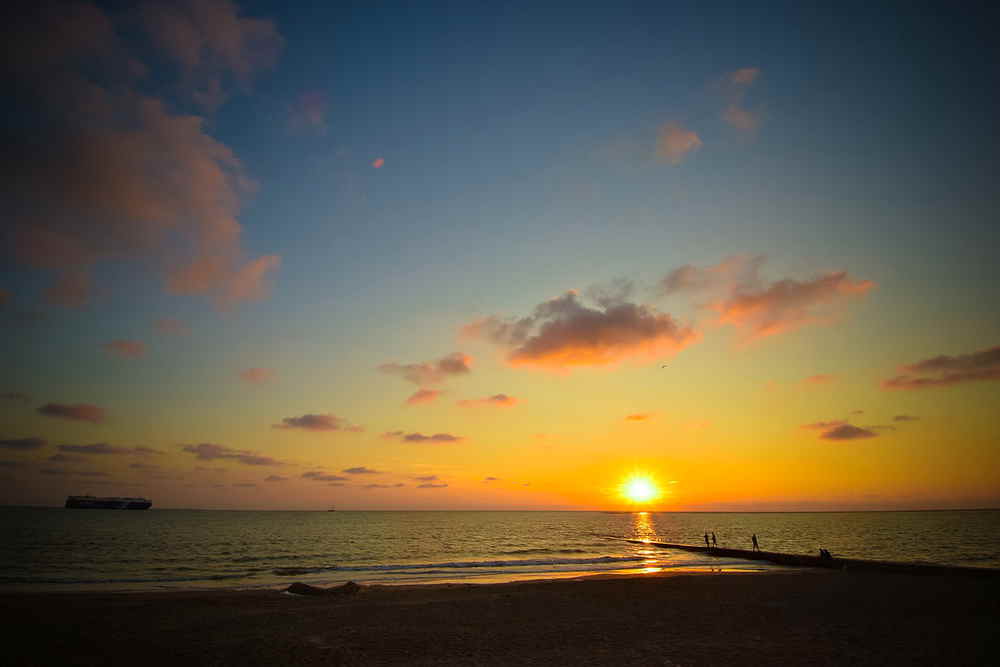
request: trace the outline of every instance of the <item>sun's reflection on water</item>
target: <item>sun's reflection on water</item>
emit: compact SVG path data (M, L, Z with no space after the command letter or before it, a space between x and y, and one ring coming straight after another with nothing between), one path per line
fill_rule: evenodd
M640 540L648 542L657 540L657 535L653 523L651 513L644 511L634 513L632 530L634 539Z

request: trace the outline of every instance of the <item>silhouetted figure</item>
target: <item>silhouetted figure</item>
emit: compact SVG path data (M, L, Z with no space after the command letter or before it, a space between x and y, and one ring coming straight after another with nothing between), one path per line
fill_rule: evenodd
M709 536L707 532L704 534L704 538L707 550L709 548L710 548L709 540Z
M711 535L712 547L713 549L717 548L717 541L716 536L714 532L712 532Z
M821 560L827 561L831 561L832 557L829 551L825 549L821 548L820 550L820 556Z
M753 551L760 551L757 535L753 533L752 537L752 541Z

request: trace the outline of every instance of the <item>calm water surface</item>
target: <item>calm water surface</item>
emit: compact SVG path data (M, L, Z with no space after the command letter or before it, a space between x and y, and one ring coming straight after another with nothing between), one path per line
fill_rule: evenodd
M599 572L635 572L680 569L768 570L778 566L670 551L622 542L620 538L641 538L700 545L704 531L715 531L721 547L750 548L750 533L757 532L763 550L814 554L822 546L837 556L1000 568L1000 511L821 513L694 513L508 512L295 512L159 510L137 511L0 508L0 590L237 588L280 587L296 580L325 585L346 581L397 583L440 581L492 581L569 576Z

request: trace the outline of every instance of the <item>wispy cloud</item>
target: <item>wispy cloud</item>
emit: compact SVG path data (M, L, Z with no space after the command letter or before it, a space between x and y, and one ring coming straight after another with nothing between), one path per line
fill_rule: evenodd
M327 115L329 103L326 95L320 91L308 91L299 95L289 109L288 120L289 129L295 133L310 133L324 135L327 131Z
M110 354L129 359L136 359L144 356L147 348L143 342L130 340L115 340L110 342L102 344L102 348Z
M982 350L954 356L941 355L899 367L901 374L882 382L883 389L921 389L952 386L972 382L1000 380L1000 345Z
M423 476L415 476L413 479L417 481L424 482L432 482L440 480L437 475L425 475Z
M374 483L365 485L361 488L368 489L381 489L398 488L405 487L405 483L387 484L382 484Z
M760 74L759 68L753 67L746 67L727 73L719 83L718 88L727 104L722 113L723 120L736 129L746 132L752 132L759 128L761 120L760 112L750 111L744 107L744 101L748 90L758 78Z
M250 384L262 384L271 381L275 376L273 369L265 368L248 368L240 371L239 375L243 381Z
M277 475L270 475L263 480L269 482L278 482L287 481L289 478Z
M4 439L0 440L0 448L19 451L28 451L38 449L43 447L48 443L44 439L36 437L28 437L24 438Z
M276 459L245 450L237 450L217 444L203 443L199 444L182 446L181 451L193 454L200 460L232 460L246 465L261 466L276 466L285 465L285 463Z
M764 257L743 255L726 258L718 265L701 268L687 265L671 271L661 282L662 292L667 295L685 292L708 294L711 299L706 306L718 314L718 323L731 325L742 333L744 342L795 330L804 326L832 321L832 310L853 298L862 296L875 287L875 283L867 280L853 281L845 271L831 272L805 280L787 278L768 283L759 274Z
M92 404L68 404L48 403L36 409L39 414L49 417L78 421L85 421L93 423L100 423L105 420L106 414L104 409Z
M508 349L507 361L510 365L560 371L570 370L575 367L612 365L627 360L640 360L648 362L670 355L699 340L700 335L690 327L681 325L669 315L650 307L615 298L599 298L593 307L584 305L575 290L539 304L529 316L504 319L492 316L473 322L461 329L464 336L486 340Z
M466 399L457 401L457 405L464 407L488 406L499 407L511 407L515 405L520 401L517 398L501 393L477 399Z
M172 318L159 318L154 322L153 327L158 333L165 335L186 335L190 333L190 328L185 322Z
M832 383L836 380L835 376L827 374L819 374L805 377L802 382L807 385L823 385Z
M434 489L447 488L449 484L445 483L423 483L416 486L416 488L421 489Z
M406 404L413 405L425 404L433 402L442 394L441 390L423 388L418 390L406 399Z
M107 443L92 443L94 444L80 445L66 444L58 446L59 451L79 454L110 455L129 455L148 456L162 454L160 451L146 447L126 447L114 446Z
M398 376L421 387L434 386L442 383L450 378L467 374L471 369L472 357L460 352L454 352L440 359L432 361L403 364L396 362L388 362L378 366L378 370L387 374Z
M654 413L635 413L626 415L624 419L625 421L636 422L648 421L654 417Z
M364 431L363 427L349 423L344 419L332 414L307 414L297 417L287 417L282 419L282 423L273 425L273 428L286 429L298 429L310 431L336 431L359 432Z
M368 468L364 466L357 466L341 470L341 472L348 474L355 475L382 474L377 470Z
M921 417L916 416L901 414L903 415L896 415L893 417L893 421L898 422L905 422L918 421Z
M402 431L391 431L383 434L383 437L399 439L405 442L418 443L452 443L462 441L464 437L454 435L447 433L436 433L432 435L427 435L417 432L405 433Z
M334 482L347 481L349 478L320 471L310 471L303 474L301 478L317 481Z
M679 165L689 154L702 146L702 142L697 133L684 127L679 123L671 121L666 123L661 126L658 134L656 152L657 157L674 165Z
M821 433L819 437L823 439L832 440L846 440L863 439L877 437L877 433L868 429L859 427L849 424L842 424Z

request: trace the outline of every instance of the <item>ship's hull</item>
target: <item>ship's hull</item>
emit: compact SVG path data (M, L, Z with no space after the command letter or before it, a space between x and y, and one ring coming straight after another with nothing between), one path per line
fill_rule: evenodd
M101 498L89 496L71 496L66 499L65 508L78 509L112 509L145 510L151 508L152 502L144 498L121 498L117 497L107 498Z

